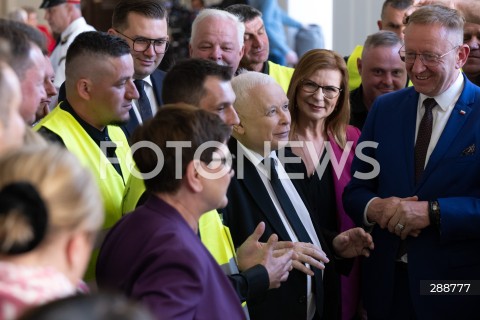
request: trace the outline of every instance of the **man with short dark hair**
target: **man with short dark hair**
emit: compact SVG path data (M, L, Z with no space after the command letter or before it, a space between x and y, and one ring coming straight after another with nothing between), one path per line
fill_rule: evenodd
M129 120L129 111L132 107L132 100L138 98L138 93L133 83L133 61L128 44L119 37L90 30L77 36L67 52L66 65L66 80L65 85L66 99L60 102L58 106L34 127L49 140L63 144L66 148L77 156L85 166L89 168L97 179L103 197L105 209L105 217L104 230L108 230L121 216L122 197L125 187L125 183L130 175L130 169L127 165L131 156L129 146L123 131L118 127ZM86 276L90 280L93 275L93 268ZM91 268L96 262L93 258Z
M141 0L135 1L127 0L123 0L118 2L114 9L112 20L112 27L107 31L124 39L129 44L134 62L134 72L135 85L140 94L139 99L134 100L135 102L130 112L130 119L128 123L122 127L128 139L137 126L153 116L163 103L161 95L165 73L158 68L169 46L168 25L168 13L163 5L161 0Z
M269 54L269 41L262 17L262 13L252 6L241 4L228 6L225 10L239 17L240 21L244 23L245 27L244 40L244 54L240 63L240 67L250 71L262 72L271 76L281 85L285 92L287 92L294 69L292 68L280 65L268 60Z

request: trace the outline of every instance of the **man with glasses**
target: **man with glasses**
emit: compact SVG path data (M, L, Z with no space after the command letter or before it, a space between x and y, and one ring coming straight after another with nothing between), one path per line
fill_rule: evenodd
M134 60L134 73L135 85L140 95L139 99L135 100L134 107L130 111L130 120L123 128L128 139L137 126L152 117L163 103L161 97L163 82L166 73L158 69L158 68L168 48L167 13L160 0L144 0L136 1L122 0L116 6L113 13L112 22L112 27L107 32L124 38L130 46L132 55Z
M478 146L480 142L480 88L472 84L460 71L469 54L469 47L463 43L464 18L455 10L436 5L421 7L409 17L405 31L405 45L398 53L405 62L408 75L413 83L412 87L378 97L371 109L358 144L366 142L377 146L363 149L362 155L354 159L352 167L353 178L343 193L344 207L357 224L371 229L376 247L369 259L364 260L363 302L369 319L472 319L478 316L478 298L466 291L478 288L472 281L480 279L479 255L480 239L480 166ZM372 173L372 164L379 169L378 173ZM465 284L462 289L455 284Z

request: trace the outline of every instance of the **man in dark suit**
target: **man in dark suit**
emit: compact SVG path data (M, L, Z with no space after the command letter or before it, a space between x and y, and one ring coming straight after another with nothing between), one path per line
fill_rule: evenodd
M122 0L116 6L113 13L112 22L112 27L108 32L124 38L129 44L134 61L135 75L134 74L135 84L140 95L139 99L135 100L134 107L130 112L130 120L126 125L122 127L128 139L137 126L153 116L163 103L161 97L163 82L166 73L158 69L168 47L169 43L169 38L167 30L167 12L160 0L142 0L138 1Z
M249 72L239 75L231 81L237 98L234 105L241 122L233 126L233 138L229 144L230 152L236 156L234 163L236 173L231 183L227 194L229 201L228 205L223 211L224 223L230 228L234 244L238 246L249 236L261 221L265 221L265 231L260 241L266 241L271 234L276 233L280 241L293 241L298 258L293 264L295 269L290 272L288 280L277 289L272 289L261 296L247 300L251 319L319 319L323 317L330 319L337 318L339 306L337 297L325 296L323 292L327 277L323 275L324 263L330 262L327 256L333 259L334 254L347 258L362 254L368 255L367 247L373 247L370 236L360 228L352 229L336 237L332 234L324 235L311 219L307 208L290 180L286 177L286 173L275 152L283 141L289 140L290 116L288 109L288 100L282 88L270 76L255 72ZM271 144L271 150L264 150L264 144ZM327 310L323 312L323 304ZM348 260L346 266L348 270Z
M417 10L409 17L405 31L405 46L398 52L406 64L407 71L414 87L380 96L373 105L362 132L358 146L367 143L375 148L365 148L362 155L354 160L352 167L353 178L344 193L344 207L357 224L371 228L376 248L369 259L364 260L364 304L369 319L470 319L478 317L478 297L469 296L464 287L461 296L455 295L460 290L440 283L467 284L480 278L480 232L480 154L476 146L480 141L480 89L472 84L460 71L468 56L469 48L463 44L463 19L455 10L439 6L426 6Z

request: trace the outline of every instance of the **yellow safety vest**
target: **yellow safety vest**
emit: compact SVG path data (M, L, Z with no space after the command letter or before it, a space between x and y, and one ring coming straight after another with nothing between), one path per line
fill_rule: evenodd
M284 66L268 61L269 71L269 75L282 87L285 92L286 94L288 90L288 89L292 76L294 72L294 69L289 67Z
M111 139L117 146L115 151L122 172L123 178L118 173L96 143L70 113L62 110L58 105L54 110L37 124L34 128L37 132L41 127L45 127L61 137L67 149L75 155L85 167L89 168L93 174L100 189L103 199L105 214L105 219L102 232L104 233L116 223L121 218L121 212L122 198L125 187L124 178L126 182L130 175L130 171L126 165L134 162L131 158L130 148L124 133L119 127L112 126L108 126L108 133ZM99 247L93 253L91 262L84 279L90 280L94 278L94 268Z
M359 87L361 83L361 79L357 66L357 61L359 57L360 59L363 51L363 46L357 45L354 49L352 53L350 55L347 61L347 66L349 77L349 90L351 91Z

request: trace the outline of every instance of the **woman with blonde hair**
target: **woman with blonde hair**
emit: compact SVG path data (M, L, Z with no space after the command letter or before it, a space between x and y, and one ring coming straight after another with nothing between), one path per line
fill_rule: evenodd
M303 173L303 179L292 180L298 190L310 207L310 214L318 227L337 232L342 232L356 226L344 210L342 202L343 189L351 178L350 168L360 131L356 128L348 125L350 113L349 100L348 73L346 65L342 57L333 51L322 49L315 49L307 52L300 60L293 74L287 94L291 116L290 145L286 152L292 152L303 160L299 163L286 164L287 172ZM327 280L326 296L337 300L332 303L326 303L325 317L331 319L352 319L357 315L359 302L359 258L356 258L349 276L340 276L340 286L338 274L333 270L325 270L325 277L334 279L334 284ZM337 310L328 310L328 305L337 305L341 303L341 317Z
M0 319L16 319L25 309L60 298L73 295L82 284L81 280L90 256L95 236L103 221L103 209L99 191L91 173L81 165L73 155L59 146L37 147L32 146L6 153L0 160Z

